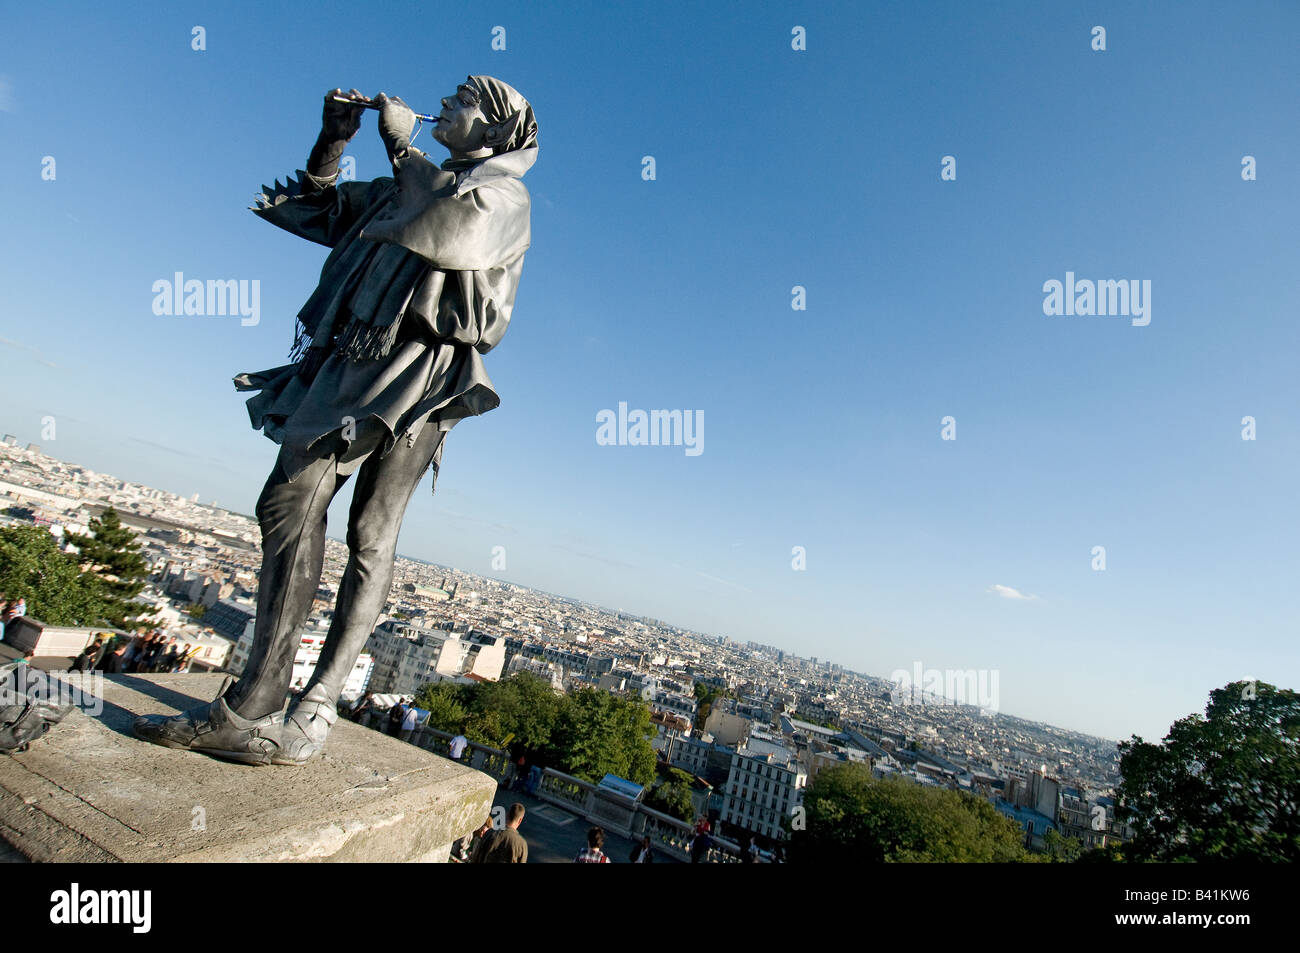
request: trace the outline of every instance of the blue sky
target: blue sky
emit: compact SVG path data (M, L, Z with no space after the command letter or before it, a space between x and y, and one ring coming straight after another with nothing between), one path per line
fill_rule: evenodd
M1300 9L1289 3L1177 4L481 4L162 5L140 16L88 3L26 7L0 35L0 162L9 227L0 232L0 429L39 442L42 416L58 422L49 453L105 471L250 513L276 451L249 423L232 375L281 364L326 251L261 222L245 209L261 184L301 167L318 130L321 94L335 85L398 95L427 112L468 73L494 73L531 98L540 125L541 158L525 179L533 198L533 237L509 334L485 359L503 405L450 433L436 497L416 491L399 551L742 640L754 639L879 675L913 667L998 670L1001 710L1111 737L1160 737L1175 718L1203 708L1209 690L1246 675L1294 688L1300 680L1297 567L1297 185ZM151 283L174 274L261 281L261 319L154 316ZM1044 281L1078 278L1151 280L1151 321L1043 315ZM705 451L596 444L596 413L627 406L703 411ZM372 113L349 148L362 180L388 172ZM331 511L331 534L342 536L348 490ZM957 181L940 181L942 156L957 158ZM1256 157L1258 180L1242 181L1242 156ZM807 311L791 310L793 286L807 288ZM491 571L492 547L505 546L507 570ZM807 50L791 50L793 26L807 28ZM1106 27L1107 50L1093 52L1090 30ZM1258 440L1240 439L1245 415L1257 419ZM206 51L191 50L192 26L206 28ZM956 418L957 440L939 438L944 416ZM807 570L791 569L793 546L806 547ZM1092 547L1106 547L1106 571L1092 570ZM506 51L490 49L496 25L506 27ZM56 179L41 179L43 157L55 157ZM642 180L645 155L655 157L657 179Z

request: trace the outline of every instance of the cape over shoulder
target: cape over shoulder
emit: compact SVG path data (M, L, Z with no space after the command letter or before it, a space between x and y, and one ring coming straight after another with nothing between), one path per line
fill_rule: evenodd
M502 266L519 257L530 245L530 197L519 176L531 163L535 155L522 160L510 153L488 159L459 176L438 167L421 156L413 155L394 163L398 189L392 206L365 226L361 238L403 246L443 271L479 271Z

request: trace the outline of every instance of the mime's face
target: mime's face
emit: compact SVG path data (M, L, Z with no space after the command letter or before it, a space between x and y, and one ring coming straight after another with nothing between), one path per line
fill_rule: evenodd
M441 99L442 109L432 135L434 139L449 149L453 156L460 157L476 156L490 151L484 140L490 127L479 106L477 91L463 83L452 96Z

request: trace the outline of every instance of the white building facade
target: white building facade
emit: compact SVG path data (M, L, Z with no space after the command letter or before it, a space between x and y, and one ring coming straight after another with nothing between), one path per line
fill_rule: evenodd
M756 731L732 756L730 772L724 790L721 820L750 832L774 839L784 838L784 822L801 803L803 790L807 782L807 773L793 752L774 739L763 737Z
M427 683L445 680L472 681L480 680L495 681L501 677L505 661L505 639L477 632L463 633L413 626L390 620L375 630L367 644L375 660L375 670L371 680L371 691L391 694L412 695Z

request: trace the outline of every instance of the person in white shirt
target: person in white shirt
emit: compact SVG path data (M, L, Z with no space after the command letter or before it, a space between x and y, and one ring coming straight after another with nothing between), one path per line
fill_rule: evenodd
M464 733L464 728L462 727L459 733L450 740L450 755L451 759L459 761L469 743Z
M419 720L419 711L414 704L409 704L402 721L399 737L401 741L409 741L410 738Z

